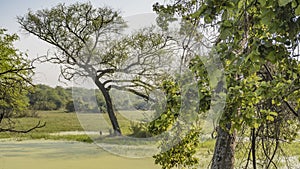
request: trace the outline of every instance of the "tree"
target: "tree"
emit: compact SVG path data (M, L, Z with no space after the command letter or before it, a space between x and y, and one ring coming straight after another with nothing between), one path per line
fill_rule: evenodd
M253 168L257 168L259 164L262 168L278 167L274 158L282 152L281 143L293 141L299 129L299 91L300 87L299 78L299 50L299 33L300 29L299 24L300 7L298 1L293 0L271 1L250 0L226 1L213 0L203 1L192 0L190 1L176 1L168 5L154 4L155 11L172 15L176 14L185 19L192 22L204 18L202 24L218 30L218 37L214 43L214 47L219 55L225 69L227 86L227 96L225 109L219 125L216 129L217 133L217 138L211 168L215 169L224 168L234 168L234 160L235 148L237 141L235 136L244 137L248 137L250 141L250 146L245 148L248 155L244 164L244 168L248 168L251 162Z
M30 100L30 102L29 102L32 109L37 110L57 110L63 108L66 101L65 100L66 94L62 93L63 92L62 88L56 87L58 88L52 88L46 85L38 84L40 85L35 85L33 89L28 93L28 97ZM69 99L71 98L66 98Z
M43 84L36 84L30 90L27 95L29 102L29 109L36 110L54 110L65 109L69 112L74 112L75 110L79 111L86 112L97 112L105 110L105 102L103 96L100 91L96 89L76 88L77 87L69 88L65 88L58 86L54 88ZM75 102L76 110L74 106L73 100ZM73 97L72 95L73 92Z
M49 55L39 58L40 61L47 61L62 65L61 72L62 77L68 80L80 77L86 77L91 78L102 93L105 99L107 111L115 134L122 134L114 112L112 100L109 92L112 87L121 90L131 92L144 98L149 99L148 95L149 91L153 89L153 83L149 79L157 77L161 70L164 70L164 64L167 59L165 49L168 44L169 39L157 33L152 29L145 29L135 33L134 35L125 37L122 39L118 39L120 33L126 25L118 12L107 7L95 9L90 3L76 3L69 6L60 4L50 9L39 10L34 13L30 11L23 17L19 17L18 21L23 29L57 48L57 52L53 55Z
M71 93L68 93L67 90L60 86L56 86L55 89L54 89L58 96L59 96L60 100L59 104L58 105L59 108L61 108L65 107L68 101L71 96Z
M28 105L28 100L26 96L27 91L31 83L31 77L33 74L33 68L30 64L29 60L25 59L23 54L13 47L13 42L19 38L16 34L6 34L5 29L0 29L0 91L0 132L20 132L25 133L37 128L43 127L45 124L41 126L40 122L35 126L27 130L16 130L11 127L8 127L4 119L14 114L20 113L26 109Z
M76 111L74 103L74 101L69 101L68 103L67 101L66 108L67 112L75 112ZM78 106L79 106L79 103L75 104Z

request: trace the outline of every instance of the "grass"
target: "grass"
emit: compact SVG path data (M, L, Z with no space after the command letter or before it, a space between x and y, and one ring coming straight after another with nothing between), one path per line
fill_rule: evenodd
M69 140L85 142L92 142L92 139L87 135L53 135L50 133L57 133L67 131L101 131L107 133L111 130L111 127L108 115L106 114L84 113L79 114L73 113L68 113L61 111L37 111L37 117L28 117L18 118L6 119L2 122L0 127L6 127L13 124L15 130L25 130L30 128L36 125L39 121L42 123L46 123L45 127L34 130L29 133L21 134L23 133L0 133L0 138L10 138L18 140L29 139L42 139L65 140ZM128 111L124 111L117 115L118 122L124 135L129 135L133 133L130 128L131 124L130 119L133 118L133 113ZM133 112L139 116L140 112ZM127 118L129 114L130 118L128 120Z
M51 112L44 112L40 111L42 112L38 112L38 117L34 118L33 117L15 118L11 119L11 120L14 124L14 129L19 130L25 130L30 128L36 125L39 121L42 123L46 123L45 127L34 130L32 132L24 134L16 133L0 133L0 138L5 138L26 139L41 139L39 138L49 139L50 137L50 133L52 133L64 131L83 131L83 129L80 124L75 113L67 113L55 111ZM7 118L3 125L4 125L8 123Z
M51 133L56 133L66 131L84 131L85 126L81 124L78 118L76 113L66 113L62 111L41 111L37 113L39 117L27 117L19 118L5 119L2 123L3 127L6 126L14 126L14 129L19 130L25 130L30 128L36 125L39 121L42 123L46 123L45 127L34 130L29 133L24 134L18 133L0 133L0 138L11 138L19 140L26 139L50 139L59 140L57 139L71 140L89 142L93 141L86 135L68 135L64 136L60 135L60 136L51 135ZM130 132L128 126L129 122L127 122L124 118L120 117L119 123L124 128L127 133ZM81 116L85 116L84 117L93 121L100 114L92 114L88 113ZM100 126L103 121L94 121L92 124ZM107 122L108 120L107 115L103 115Z

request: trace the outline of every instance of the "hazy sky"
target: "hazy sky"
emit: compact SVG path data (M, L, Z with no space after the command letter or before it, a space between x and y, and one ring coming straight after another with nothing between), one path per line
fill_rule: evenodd
M0 0L0 27L7 29L9 33L16 33L20 36L20 40L14 45L23 52L25 52L32 58L43 55L47 53L48 49L51 49L51 46L31 35L26 34L23 30L22 32L16 18L18 16L23 16L29 9L35 11L40 9L49 8L53 7L59 3L64 3L69 4L77 2L88 2L79 0L75 1L59 0ZM142 26L137 23L146 24L154 21L154 18L148 13L154 13L152 10L152 5L156 2L163 2L163 0L92 0L90 1L95 7L108 6L121 11L122 16L129 19L134 25ZM36 83L43 83L52 86L60 85L64 87L63 83L58 82L59 70L59 66L51 64L40 64L36 66L34 81Z

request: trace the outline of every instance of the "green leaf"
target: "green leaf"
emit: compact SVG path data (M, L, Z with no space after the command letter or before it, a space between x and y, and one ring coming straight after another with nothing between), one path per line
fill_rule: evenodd
M298 6L296 1L298 0L294 0L292 3L292 8L296 8Z
M210 23L214 20L208 15L205 15L204 20L206 23Z
M232 2L231 1L227 1L227 8L230 9L234 9L235 8L235 4Z
M274 116L278 116L278 113L276 112L271 111L270 113L269 111L269 114Z
M289 3L293 1L291 0L278 0L278 1L279 6L283 7L281 6L285 6Z
M225 20L222 25L222 26L227 27L231 27L232 25L230 21L229 20Z
M244 7L244 1L239 1L238 4L238 9L243 9Z
M267 55L266 59L272 63L275 63L277 59L276 58L276 52L274 51L272 51Z
M262 5L260 6L265 6L266 4L266 0L258 0L258 2Z
M300 15L300 5L295 9L295 13L297 16Z
M259 126L259 124L255 122L253 125L253 127L257 129Z
M265 118L269 121L274 121L274 117L269 115L270 116L268 116Z
M276 103L276 101L272 99L272 104L275 105Z
M271 25L272 23L272 17L270 17L274 15L272 10L270 9L268 9L262 12L261 23L265 25Z
M223 40L227 39L227 37L228 37L233 34L231 32L230 30L232 30L228 28L224 28L220 35L220 39Z
M198 17L203 14L206 10L207 9L207 5L202 5L198 11L197 11L193 14L191 15L195 15L197 17ZM192 16L192 17L193 17L193 16Z

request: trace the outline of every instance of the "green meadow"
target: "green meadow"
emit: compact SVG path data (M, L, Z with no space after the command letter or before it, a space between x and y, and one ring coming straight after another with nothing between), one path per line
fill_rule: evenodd
M105 133L109 132L110 127L109 124L109 119L107 114L90 113L83 113L77 116L77 113L68 113L61 111L38 111L36 117L27 117L17 118L5 119L6 121L1 125L5 125L8 123L13 122L15 126L14 129L17 130L25 130L36 125L38 122L47 123L45 127L34 130L28 133L0 133L0 138L10 138L16 140L39 139L63 140L67 140L87 142L91 142L88 136L84 134L76 135L55 135L52 133L56 133L70 131L85 131L84 127L85 125L86 129L92 128L97 125ZM122 115L117 115L122 130L125 135L131 134L130 127L131 122ZM81 124L79 120L88 121Z

